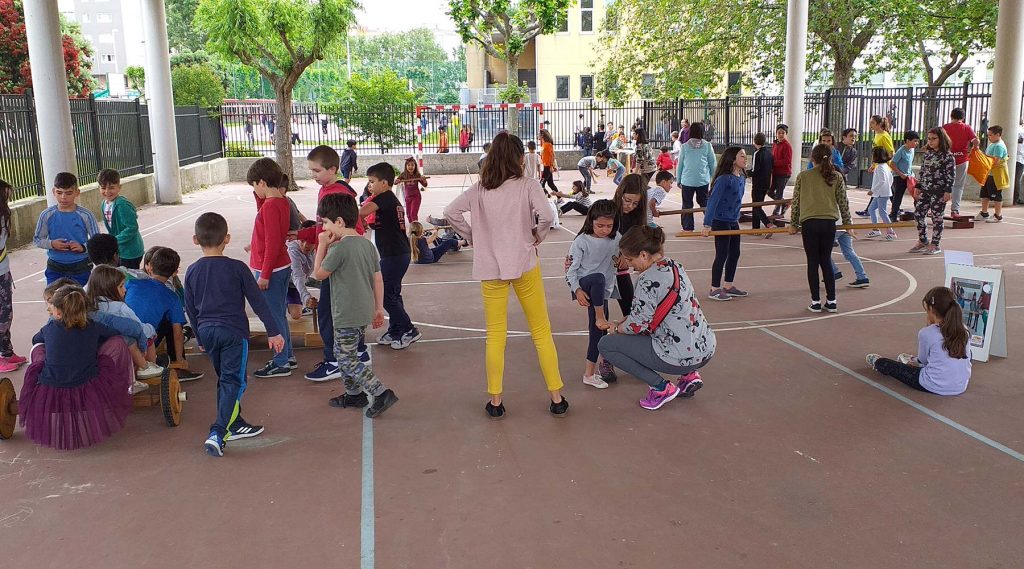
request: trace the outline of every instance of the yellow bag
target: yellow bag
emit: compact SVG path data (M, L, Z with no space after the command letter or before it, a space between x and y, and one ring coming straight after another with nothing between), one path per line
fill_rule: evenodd
M997 190L1004 190L1010 188L1010 178L1008 168L1008 159L998 159L990 172Z
M971 152L969 156L967 174L977 181L979 185L984 185L987 177L992 168L994 160L993 158L984 154L979 148L975 147Z

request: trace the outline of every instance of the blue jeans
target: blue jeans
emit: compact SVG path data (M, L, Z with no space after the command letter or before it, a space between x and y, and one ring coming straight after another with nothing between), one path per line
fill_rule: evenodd
M84 287L87 283L91 275L91 271L73 274L57 271L47 267L44 272L47 286L51 284L55 281L65 277L72 279L79 284Z
M246 387L246 371L248 355L248 339L240 337L237 332L223 326L205 326L197 330L199 341L210 359L218 377L217 390L217 416L210 429L223 438L231 424L240 416L240 401Z
M887 210L890 204L891 197L872 197L867 209L869 215L872 223L878 223L878 218L881 218L881 223L890 223L890 218ZM886 231L892 231L890 229Z
M407 254L385 257L381 257L380 262L384 290L383 305L389 317L389 323L388 334L395 339L399 339L406 333L413 329L413 325L404 307L404 302L401 295L402 285L402 280L408 269L410 263L411 255Z
M603 273L595 273L584 276L579 282L580 288L587 294L591 304L587 307L588 317L589 341L587 355L587 362L596 363L599 355L598 344L602 337L606 334L605 330L597 329L595 306L602 306L607 320L608 314L608 304L605 297L606 287L606 280ZM575 300L575 290L572 296Z
M613 180L616 185L620 184L625 174L625 166L621 166L616 169L616 172Z
M861 261L853 247L853 238L845 231L836 232L836 241L839 245L845 259L851 264L857 279L868 279ZM840 272L833 259L832 259L832 266L833 274Z
M320 295L317 310L317 316L319 332L324 345L323 350L323 362L336 362L334 344L335 346L335 338L333 320L333 313L331 308L330 279L321 280ZM363 338L359 339L358 352L365 352L367 349Z
M583 177L584 179L584 186L588 193L591 189L592 183L592 177L588 168L579 165L578 169Z
M268 288L263 293L275 321L284 339L284 349L273 357L274 364L279 367L285 367L290 359L294 357L290 330L287 313L287 295L291 272L291 267L273 272L270 277ZM254 271L255 279L260 279L260 271Z
M430 249L432 256L430 259L425 258L421 256L419 260L416 261L416 264L430 264L438 262L443 256L447 252L458 249L458 240L453 238L443 238L437 240L437 245Z

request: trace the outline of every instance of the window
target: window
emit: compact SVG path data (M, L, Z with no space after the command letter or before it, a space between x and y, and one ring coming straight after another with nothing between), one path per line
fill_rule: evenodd
M109 23L112 21L111 14L107 13L98 13L96 18L97 23Z
M593 94L594 80L593 75L580 76L580 95L581 99L591 99L595 96Z
M588 33L593 32L593 0L581 0L580 7L581 5L581 32Z
M99 34L98 39L99 43L114 43L114 39L112 34Z
M114 61L114 55L112 54L103 54L101 57L101 61L105 63L113 63Z
M569 99L570 78L567 76L556 76L556 98L560 100L565 100Z

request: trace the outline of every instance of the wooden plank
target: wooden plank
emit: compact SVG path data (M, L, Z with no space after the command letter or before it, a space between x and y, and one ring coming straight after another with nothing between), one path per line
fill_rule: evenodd
M753 202L741 204L741 209L747 208L782 205L789 205L792 200L790 199L784 199L782 200L777 200L757 202ZM682 214L693 213L700 213L705 211L705 208L701 207L702 208L691 208L675 210L668 210L658 212L662 215Z
M754 235L777 234L789 233L791 228L763 228L761 229L749 229L714 231L710 232L709 236ZM882 223L862 223L847 225L838 225L836 230L851 230L892 228L911 227L917 227L916 222L897 222L888 224ZM703 236L701 232L689 232L684 231L677 233L676 237L690 238Z

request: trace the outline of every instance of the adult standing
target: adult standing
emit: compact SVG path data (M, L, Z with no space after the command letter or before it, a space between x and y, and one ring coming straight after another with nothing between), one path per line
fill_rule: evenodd
M838 312L836 296L835 278L831 262L832 247L836 237L836 221L841 218L843 224L851 224L851 218L846 193L845 180L836 169L832 161L832 148L825 144L818 144L812 149L811 158L813 168L797 174L793 195L790 234L800 231L807 261L807 277L812 301L808 308L811 312L820 313L823 307L820 296L820 280L824 280L826 292L825 310L833 313Z
M951 215L958 215L961 201L963 195L967 172L971 141L975 139L976 135L972 128L964 122L966 116L964 110L960 108L954 108L950 115L951 121L942 127L951 142L950 150L955 162L955 173L952 190L951 204Z
M553 212L538 182L523 176L524 147L522 140L504 131L495 137L477 182L445 207L445 217L456 231L474 247L473 278L481 281L481 291L487 332L485 359L488 392L491 398L484 408L491 419L502 419L506 413L501 396L508 323L507 313L509 290L514 290L527 320L551 401L549 410L555 417L564 417L570 405L561 394L562 385L538 258L538 247L547 235L553 222ZM471 224L466 222L465 213L470 213Z
M686 143L690 139L690 134L689 132L691 125L688 119L684 119L680 128L680 139L682 143Z
M783 200L786 185L792 174L792 163L793 149L788 139L788 126L784 124L778 124L776 130L776 141L772 148L773 167L772 172L772 182L770 195L775 200ZM777 205L772 215L776 216L785 215L787 207L783 205Z
M676 176L683 195L683 209L689 209L694 207L694 197L701 208L705 207L707 203L709 185L717 164L712 144L704 140L704 123L697 122L689 127L689 139L682 146ZM694 217L692 213L682 214L682 227L684 231L694 231Z

